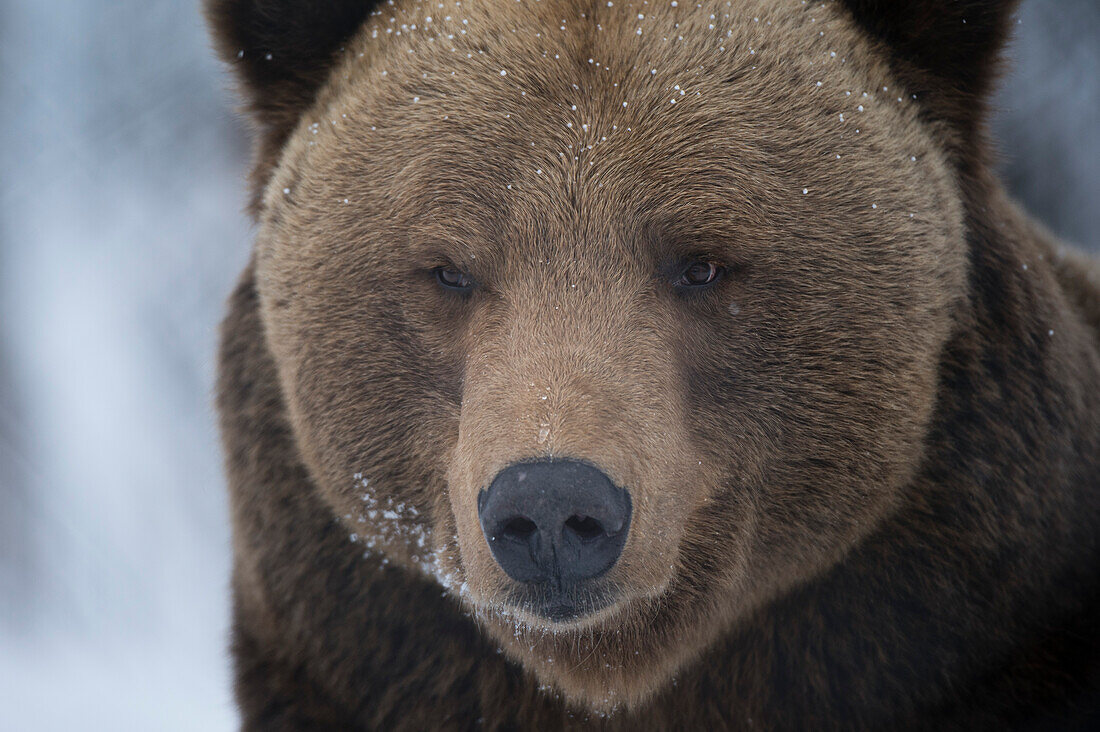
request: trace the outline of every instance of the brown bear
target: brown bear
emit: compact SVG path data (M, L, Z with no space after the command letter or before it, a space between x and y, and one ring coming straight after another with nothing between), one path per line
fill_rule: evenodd
M238 73L256 129L255 249L225 319L218 401L228 459L235 550L233 651L245 729L833 729L1086 728L1100 724L1100 273L1022 214L991 174L984 107L1014 4L995 0L591 0L209 0L207 9L221 52Z

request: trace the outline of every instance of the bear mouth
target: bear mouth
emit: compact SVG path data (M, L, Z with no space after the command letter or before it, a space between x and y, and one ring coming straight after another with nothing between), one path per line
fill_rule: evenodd
M554 624L565 623L575 623L589 618L614 605L619 597L612 587L606 585L593 588L588 582L581 586L555 586L548 583L527 584L510 592L505 601L506 605L535 618Z

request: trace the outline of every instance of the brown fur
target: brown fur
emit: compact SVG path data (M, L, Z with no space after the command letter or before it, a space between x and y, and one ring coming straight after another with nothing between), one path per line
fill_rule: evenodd
M236 557L234 646L245 726L253 729L539 727L665 728L926 728L1085 723L1096 714L1100 556L1100 293L1094 264L1064 250L1017 210L988 171L981 111L1012 2L918 3L778 3L480 2L380 5L359 28L364 3L331 3L347 23L303 24L305 3L212 1L211 16L228 59L248 40L241 74L259 123L257 248L225 321L219 402L229 459ZM631 491L635 514L623 556L601 582L615 604L575 622L550 624L510 604L510 581L491 557L477 521L476 495L509 463L549 455L587 459ZM725 263L729 276L708 291L681 296L668 287L669 267L696 256ZM429 272L450 263L469 271L481 285L466 298L439 290ZM284 43L278 69L251 52Z

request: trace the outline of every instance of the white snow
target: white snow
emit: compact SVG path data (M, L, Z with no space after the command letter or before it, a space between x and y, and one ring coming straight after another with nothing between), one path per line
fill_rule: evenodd
M52 3L0 0L0 63L5 75L0 98L0 270L0 730L230 730L236 728L227 650L229 547L224 481L212 404L216 331L226 298L247 258L250 228L243 216L248 149L234 116L227 77L214 57L196 5L65 0Z

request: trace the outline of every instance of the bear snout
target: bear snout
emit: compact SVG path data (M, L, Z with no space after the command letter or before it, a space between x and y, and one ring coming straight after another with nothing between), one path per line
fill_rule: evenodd
M610 570L621 555L630 527L632 504L628 491L616 485L603 471L588 463L573 459L550 458L514 464L502 470L478 497L478 513L483 534L495 560L510 578L524 585L519 594L528 598L524 605L543 616L558 620L579 614L590 608L580 608L576 598L593 596L592 582Z

